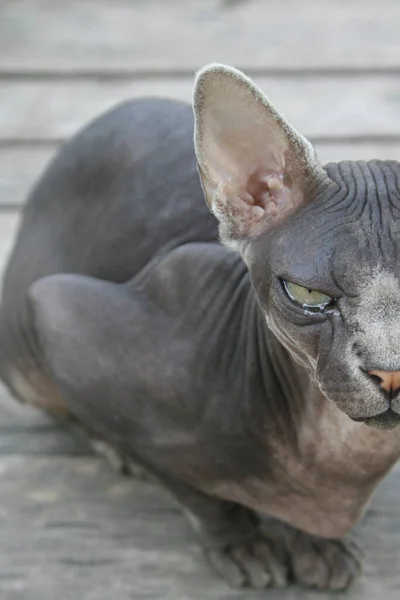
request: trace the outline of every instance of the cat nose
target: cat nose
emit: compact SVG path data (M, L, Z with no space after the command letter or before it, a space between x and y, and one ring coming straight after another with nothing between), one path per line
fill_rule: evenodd
M400 388L400 371L390 371L376 370L368 371L368 374L378 379L380 384L381 388L387 392L396 393Z

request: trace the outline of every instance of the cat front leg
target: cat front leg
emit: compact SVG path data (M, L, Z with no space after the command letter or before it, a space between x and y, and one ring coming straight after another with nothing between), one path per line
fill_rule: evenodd
M169 479L161 478L178 502L193 527L207 559L215 573L223 578L233 587L249 587L253 588L284 587L289 582L289 570L285 554L280 552L280 548L275 548L270 541L261 531L259 518L253 511L236 503L223 500L203 493L178 480Z
M179 481L168 480L167 485L180 504L195 530L209 563L214 571L234 587L249 587L254 588L283 587L291 583L323 590L341 591L349 588L361 573L361 552L352 541L321 539L304 533L274 519L262 519L250 510L238 504L219 499L202 493Z

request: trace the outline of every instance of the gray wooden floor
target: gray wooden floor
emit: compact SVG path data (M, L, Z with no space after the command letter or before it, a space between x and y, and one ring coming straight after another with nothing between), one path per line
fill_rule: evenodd
M400 152L400 2L395 0L112 0L0 0L0 269L6 261L27 189L63 140L94 115L125 98L154 94L190 99L194 71L208 61L228 62L247 70L291 121L314 141L322 161L358 158L399 158ZM191 530L167 494L152 482L118 477L102 459L94 456L85 440L76 433L65 431L32 409L18 406L1 390L0 395L0 600L187 600L265 598L276 600L328 599L329 595L297 590L257 592L232 591L210 574L194 541ZM351 600L398 600L400 596L400 469L395 469L381 486L366 517L355 533L366 549L367 563L364 579L346 596Z

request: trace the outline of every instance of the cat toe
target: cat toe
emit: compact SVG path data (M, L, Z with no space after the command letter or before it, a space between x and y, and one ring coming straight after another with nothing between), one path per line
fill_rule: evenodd
M296 582L303 585L321 590L343 591L349 588L360 575L362 566L359 552L353 543L340 540L320 540L304 534L299 534L291 552L291 560L293 577Z

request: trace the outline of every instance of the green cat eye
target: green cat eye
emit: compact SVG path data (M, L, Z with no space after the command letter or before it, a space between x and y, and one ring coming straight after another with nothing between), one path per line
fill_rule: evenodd
M301 305L303 308L316 309L324 309L335 299L323 293L291 282L283 279L283 285L286 292L290 299L294 302Z

